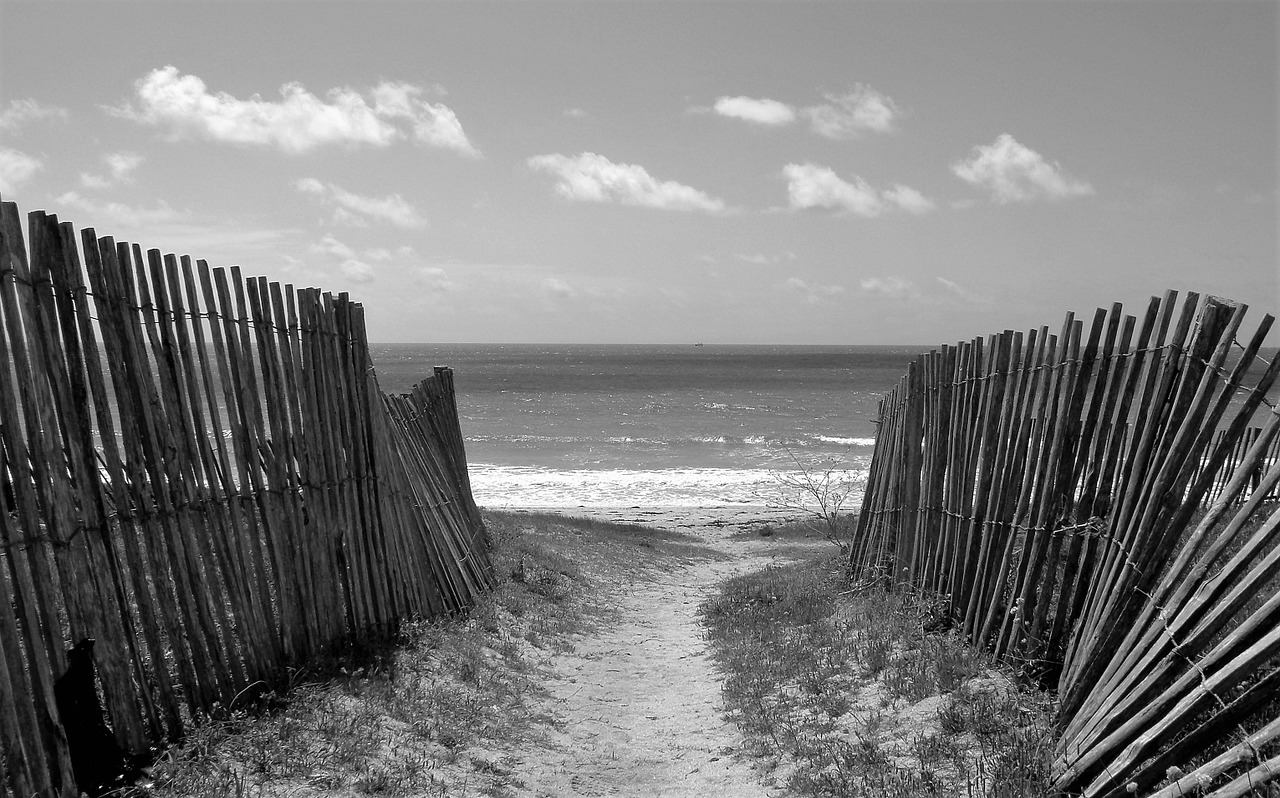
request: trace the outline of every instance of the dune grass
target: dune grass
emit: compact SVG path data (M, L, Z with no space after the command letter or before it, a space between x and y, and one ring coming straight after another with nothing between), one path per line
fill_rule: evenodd
M688 536L646 528L549 515L486 513L486 524L495 540L496 588L463 616L404 623L397 639L377 648L349 647L297 671L288 690L267 694L196 726L181 745L167 751L151 769L150 781L125 790L124 796L176 797L369 795L378 796L505 796L521 785L512 752L535 743L557 722L547 707L542 683L550 657L573 648L575 638L610 621L619 589L650 572L714 554Z
M843 558L828 550L791 565L770 568L730 580L700 608L723 680L726 709L745 735L750 753L763 759L774 780L800 795L892 797L939 795L1044 796L1052 741L1047 697L1019 688L1014 677L954 637L924 633L933 609L908 598L880 593L852 593L843 577Z

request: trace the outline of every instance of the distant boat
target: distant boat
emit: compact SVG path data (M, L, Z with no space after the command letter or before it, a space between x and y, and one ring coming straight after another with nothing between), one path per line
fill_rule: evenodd
M694 344L695 347L700 347L704 346L704 344L700 342Z

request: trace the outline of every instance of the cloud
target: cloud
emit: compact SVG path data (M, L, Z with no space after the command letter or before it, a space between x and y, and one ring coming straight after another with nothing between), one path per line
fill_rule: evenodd
M965 302L976 304L985 304L989 301L984 297L969 291L953 281L940 276L935 278L950 295Z
M673 181L658 182L640 165L616 164L601 155L585 152L575 157L558 154L533 156L526 161L529 168L551 174L559 178L554 188L559 195L569 200L595 202L619 202L623 204L682 211L703 211L718 213L726 211L725 202L696 189Z
M795 121L796 113L789 105L767 98L756 99L743 96L732 97L722 96L714 104L713 109L717 114L767 126L785 126Z
M244 101L224 92L210 93L200 77L180 74L176 67L168 66L153 71L136 82L136 107L131 103L108 111L139 123L167 128L174 138L195 137L214 141L275 147L288 154L303 154L328 145L385 147L408 137L428 146L449 149L474 157L480 154L467 139L452 109L422 100L423 89L409 84L385 82L371 89L372 105L358 92L348 88L331 89L324 100L310 93L300 83L289 83L280 88L281 100L272 102L255 94Z
M161 225L190 220L190 214L174 209L161 199L154 208L134 206L112 201L98 203L71 190L56 198L55 203L79 209L91 215L92 219L80 226L85 227L106 227L111 226L129 229L137 229L152 225ZM110 231L104 231L102 235L109 235Z
M900 209L918 215L934 209L934 203L915 190L901 185L880 193L863 179L855 175L851 181L844 180L829 168L810 163L800 164L792 163L783 168L783 175L788 179L788 201L791 210L809 210L814 209L846 212L872 218L894 209Z
M120 152L106 155L104 159L107 164L113 178L118 181L128 181L133 170L143 162L144 158L134 153Z
M826 285L810 284L797 277L790 277L782 284L782 288L786 291L803 297L807 304L816 305L831 301L845 294L845 287L838 285Z
M792 209L817 209L842 210L868 217L875 217L883 211L883 205L874 189L861 178L854 176L854 183L847 182L838 177L833 170L810 163L802 164L788 164L782 172L788 180L788 194L789 204Z
M311 245L309 249L314 253L328 255L340 259L354 258L356 255L355 251L347 245L339 241L332 235L326 234L317 242Z
M84 187L92 189L105 189L114 183L129 184L133 182L132 173L144 160L143 156L127 152L105 154L102 160L106 164L110 177L104 177L87 173L81 173L81 182Z
M909 303L925 307L953 307L990 305L989 299L968 290L955 281L940 276L934 277L934 281L919 286L911 280L894 276L877 276L859 280L859 287L865 294L876 295L892 300Z
M828 103L804 108L801 113L808 119L813 132L831 139L847 139L855 137L864 131L888 132L894 129L894 124L901 112L892 99L870 87L862 84L855 84L851 91L845 95L823 94Z
M921 215L930 211L936 207L935 203L922 195L919 191L896 183L892 189L882 192L882 198L887 202L913 214Z
M375 103L375 112L380 116L392 119L406 119L412 124L415 140L429 146L453 150L468 157L480 157L480 153L467 138L454 111L442 104L433 104L421 99L422 89L406 83L388 83L384 82L372 90Z
M337 264L340 273L350 280L357 283L371 283L375 281L377 273L376 264L391 264L398 260L402 261L413 256L413 249L404 245L393 251L385 247L376 247L363 250L358 250L339 240L331 234L326 234L308 247L309 251Z
M785 260L792 261L796 260L798 256L794 252L786 251L778 255L768 255L761 253L754 253L750 254L742 253L735 253L733 257L742 262L754 265L770 265L779 263Z
M554 277L548 277L542 280L541 285L543 291L553 297L565 299L570 299L575 297L579 294L574 287L562 279Z
M11 131L16 131L28 122L48 118L67 119L68 113L64 108L42 106L35 99L11 100L7 107L0 114L0 130Z
M55 208L64 221L75 221L77 228L94 227L100 237L113 236L119 241L133 241L145 249L156 248L168 253L185 253L207 260L213 267L237 263L258 264L280 258L282 251L295 252L301 249L302 230L294 228L267 228L255 226L252 219L209 217L174 208L161 199L149 207L110 201L101 201L70 191L52 200L51 213ZM81 219L69 219L68 208L83 212Z
M373 282L376 278L374 267L367 263L354 258L343 261L339 266L341 273L349 279L357 283L365 284Z
M915 299L919 297L919 292L911 281L896 277L872 277L860 281L860 287L864 292L878 294L897 299Z
M0 146L0 192L7 193L15 191L17 187L27 182L37 172L43 168L42 162L36 158L18 150L7 147Z
M1060 199L1095 194L1094 189L1089 184L1067 175L1058 163L1047 162L1040 154L1019 143L1008 133L1000 135L991 145L975 147L969 159L952 165L952 170L956 175L970 184L988 189L997 203L1028 202L1037 199Z
M395 226L408 229L421 228L427 223L411 205L396 193L381 198L369 197L353 193L333 184L326 184L314 178L302 178L295 183L295 187L303 193L317 197L321 202L335 207L334 217L336 221L354 226L366 226L370 219L387 222Z
M436 291L445 292L457 291L458 285L449 276L445 269L437 266L420 266L415 271L417 278L429 288Z

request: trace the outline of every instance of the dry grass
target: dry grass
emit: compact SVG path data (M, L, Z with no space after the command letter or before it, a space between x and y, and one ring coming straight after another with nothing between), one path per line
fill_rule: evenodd
M828 553L789 566L773 567L731 580L701 607L709 637L724 676L724 697L728 711L747 737L750 751L775 769L774 778L799 794L817 796L1044 795L1052 743L1046 697L1019 689L1009 675L954 637L927 635L923 630L931 609L905 598L882 594L852 594L842 576L843 559Z
M514 755L522 746L538 745L557 721L547 707L542 682L550 656L573 648L575 638L610 620L619 589L659 568L714 554L687 536L647 528L544 515L486 513L486 522L495 541L494 560L499 584L465 616L407 623L392 645L375 650L347 650L297 673L292 686L281 694L268 693L198 725L180 746L165 753L152 769L149 783L128 789L126 796L176 797L369 795L376 796L503 796L520 787Z

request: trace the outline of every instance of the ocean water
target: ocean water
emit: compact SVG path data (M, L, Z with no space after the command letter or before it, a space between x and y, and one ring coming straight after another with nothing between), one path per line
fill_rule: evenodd
M404 392L440 364L453 368L473 488L479 504L492 507L757 506L779 498L778 475L804 468L836 467L851 476L865 473L871 460L879 399L899 381L920 348L898 347L579 345L455 345L375 344L370 347L383 391Z
M459 345L375 344L370 347L383 391L404 392L439 365L452 366L474 493L482 507L758 507L781 498L778 475L834 466L845 476L860 477L868 470L875 440L879 399L897 384L912 359L925 348L866 346ZM1280 398L1275 387L1253 423L1261 424ZM1261 376L1261 365L1252 368L1247 385Z

